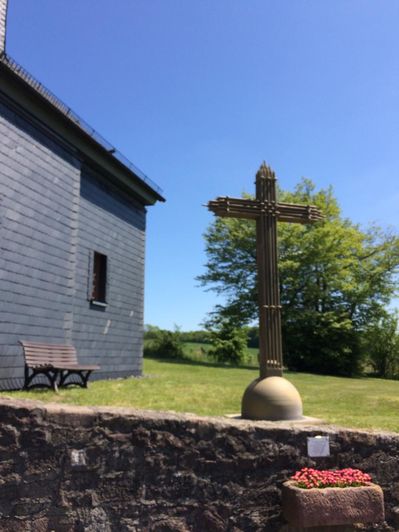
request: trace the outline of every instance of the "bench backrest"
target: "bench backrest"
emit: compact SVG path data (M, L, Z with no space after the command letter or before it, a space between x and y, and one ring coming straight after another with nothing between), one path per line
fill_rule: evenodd
M47 344L22 341L20 343L23 347L26 365L30 367L40 366L48 364L51 365L65 365L76 364L78 363L76 349L72 346L53 344Z

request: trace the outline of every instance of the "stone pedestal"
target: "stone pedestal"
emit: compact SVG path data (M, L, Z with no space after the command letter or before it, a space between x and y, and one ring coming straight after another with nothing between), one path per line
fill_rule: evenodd
M260 378L253 381L247 388L244 393L242 401L242 418L256 420L268 420L272 421L301 419L303 415L302 401L298 391L289 381L282 377L272 376L273 377Z

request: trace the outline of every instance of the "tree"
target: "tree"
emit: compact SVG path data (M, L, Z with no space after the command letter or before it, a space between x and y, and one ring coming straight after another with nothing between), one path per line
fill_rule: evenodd
M238 364L244 362L246 358L247 336L247 331L243 328L236 328L231 320L220 319L214 324L211 330L211 338L212 346L208 353L209 356L222 363L229 362L233 364Z
M160 328L157 326L146 324L144 327L144 340L153 340L157 338L159 336Z
M377 376L385 378L399 378L399 340L398 317L396 313L389 314L388 312L384 312L380 319L368 328L364 336L364 344L367 355L367 359Z
M157 357L171 359L180 359L184 358L184 354L183 343L181 338L181 334L177 326L174 331L164 330L154 326L148 326L145 335L146 340L144 348L144 355L148 357Z
M399 239L397 235L374 226L364 230L341 216L339 205L331 189L316 191L311 180L303 179L292 193L279 191L280 201L299 203L310 203L319 207L326 216L325 220L314 225L279 224L280 285L283 316L284 359L289 368L304 371L350 375L359 371L365 353L362 347L361 336L366 327L381 315L381 310L394 295L399 263ZM226 303L215 307L213 314L242 326L257 319L256 258L255 223L245 220L216 218L205 233L206 251L208 259L205 273L198 278L202 284L226 297Z

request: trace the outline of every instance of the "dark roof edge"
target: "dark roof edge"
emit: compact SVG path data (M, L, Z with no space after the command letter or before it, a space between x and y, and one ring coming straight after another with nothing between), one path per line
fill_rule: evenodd
M76 127L96 145L111 160L130 174L144 188L152 195L155 201L166 201L162 194L162 189L139 169L120 152L82 119L74 111L58 98L53 93L37 80L20 65L7 54L4 52L0 54L0 63L16 76L46 102L53 109L61 113L68 122Z
M6 49L6 29L8 1L6 0L0 0L0 53L4 53Z

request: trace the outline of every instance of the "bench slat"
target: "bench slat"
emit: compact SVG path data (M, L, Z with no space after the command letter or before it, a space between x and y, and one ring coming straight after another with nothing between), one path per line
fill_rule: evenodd
M77 358L75 357L64 357L56 355L52 356L33 356L29 354L28 353L25 357L27 361L39 361L37 360L53 362L58 361L62 362L63 361L66 363L77 363Z
M52 351L48 353L42 353L44 352L37 353L33 353L30 351L25 351L26 356L29 356L33 358L52 358L56 357L65 358L76 358L76 353L57 353L56 351Z
M36 350L28 348L25 348L25 352L28 353L32 353L33 355L37 354L38 355L43 354L60 353L58 354L72 355L76 354L76 351L72 350L65 350L47 349L49 350L42 349L38 349Z
M85 371L89 370L92 371L98 369L100 369L100 366L96 365L81 365L77 364L79 365L64 365L61 367L56 369L74 370Z
M74 346L72 346L65 344L50 343L32 342L23 340L19 342L21 343L21 344L26 346L41 347L53 347L70 348L74 348Z
M76 351L60 351L52 349L53 350L46 350L40 349L42 350L37 350L25 349L25 353L30 354L32 354L32 356L45 356L54 354L58 354L66 356L76 356Z

